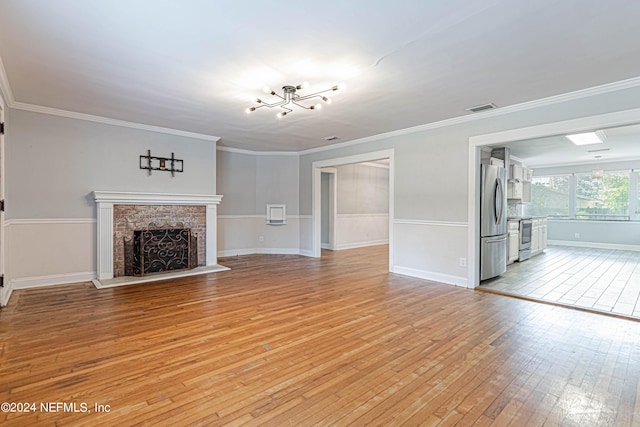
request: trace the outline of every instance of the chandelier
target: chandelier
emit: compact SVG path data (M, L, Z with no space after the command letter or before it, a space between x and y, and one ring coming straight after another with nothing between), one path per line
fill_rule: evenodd
M604 176L604 171L600 166L600 159L603 157L600 155L596 155L595 158L597 162L596 165L596 169L592 170L592 174L591 175L592 179L602 179Z
M295 106L309 110L317 110L322 108L322 103L310 105L306 105L300 101L306 101L315 98L317 98L327 104L331 104L331 99L324 95L325 93L344 89L344 84L335 85L328 89L310 94L306 95L300 95L296 92L307 87L309 83L305 82L296 86L290 85L286 85L282 87L282 95L280 95L268 87L264 87L264 92L281 100L271 103L266 102L257 97L252 100L260 105L247 108L244 110L248 114L253 112L257 109L262 107L275 108L275 107L283 109L283 111L278 112L276 117L281 118L294 111L291 107Z

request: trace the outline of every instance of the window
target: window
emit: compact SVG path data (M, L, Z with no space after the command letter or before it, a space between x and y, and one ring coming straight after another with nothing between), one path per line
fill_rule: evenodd
M528 214L535 216L546 216L556 218L569 218L569 188L570 184L568 175L562 175L560 176L534 177L531 184L531 202L527 209Z
M629 179L630 175L629 171L609 171L604 174L603 178L597 179L592 178L590 174L576 174L576 219L611 220L629 220Z

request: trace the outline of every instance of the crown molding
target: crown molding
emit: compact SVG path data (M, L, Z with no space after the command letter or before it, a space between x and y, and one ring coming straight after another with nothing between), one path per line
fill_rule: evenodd
M375 141L419 132L473 121L542 107L608 93L640 86L640 76L620 81L606 84L540 99L512 105L469 115L461 116L398 130L370 136L350 141L342 142L326 146L300 151L300 155L306 155Z
M10 107L16 109L39 113L58 116L99 123L142 130L179 136L190 138L210 141L215 142L219 141L221 137L167 128L116 119L64 110L54 108L19 102L14 102Z
M2 95L9 108L76 119L117 126L173 135L196 139L218 142L221 137L155 126L121 120L105 117L70 111L15 101L13 94L1 57L0 58L0 95Z
M13 95L6 73L3 63L0 57L0 94L6 102L7 106L11 107L15 102Z
M223 146L216 146L217 150L220 151L243 154L258 156L299 156L301 152L289 151L256 151Z

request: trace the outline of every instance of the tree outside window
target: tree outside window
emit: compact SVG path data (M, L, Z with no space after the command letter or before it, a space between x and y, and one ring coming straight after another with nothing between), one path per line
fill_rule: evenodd
M629 220L629 171L611 171L604 174L603 178L599 179L592 178L590 174L576 174L576 219L613 220Z
M561 175L559 176L533 177L531 186L531 202L528 206L528 213L534 216L547 216L553 218L569 218L569 175Z

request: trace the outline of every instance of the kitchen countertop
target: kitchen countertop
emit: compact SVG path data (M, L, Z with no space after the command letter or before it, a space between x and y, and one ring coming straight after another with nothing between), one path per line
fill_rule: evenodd
M528 216L524 217L507 217L507 221L519 221L525 219L546 219L549 217L545 216Z

